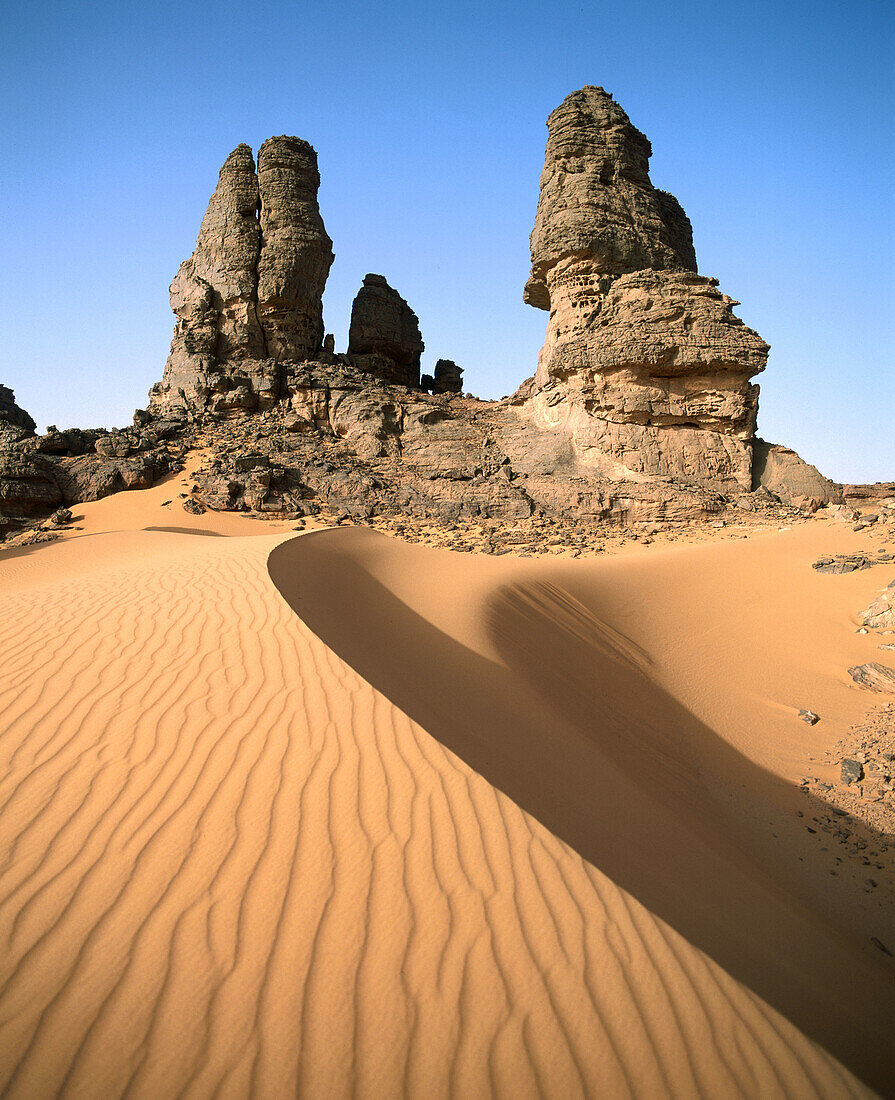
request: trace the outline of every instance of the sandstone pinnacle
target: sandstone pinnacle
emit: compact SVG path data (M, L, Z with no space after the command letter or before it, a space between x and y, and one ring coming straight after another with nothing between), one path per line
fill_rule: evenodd
M318 352L323 339L322 294L334 254L317 205L318 176L316 153L307 142L291 137L270 138L260 149L258 173L249 146L241 144L227 157L204 216L193 255L182 264L170 287L170 302L177 318L164 378L150 391L151 407L155 412L176 410L222 414L268 407L279 397L281 361L307 358Z
M769 346L732 313L737 303L717 289L717 280L697 275L690 223L674 196L654 188L649 178L650 143L603 88L586 87L568 96L548 118L548 136L539 202L531 241L532 267L524 300L551 313L531 395L522 408L537 424L570 434L573 445L591 467L611 478L673 477L726 489L752 489L752 441L756 424L758 389L749 380L764 369Z

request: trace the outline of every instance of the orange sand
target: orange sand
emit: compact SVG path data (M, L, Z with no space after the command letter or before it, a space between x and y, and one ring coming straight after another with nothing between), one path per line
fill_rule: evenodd
M892 945L891 919L843 872L831 878L826 855L794 815L807 804L792 784L873 700L848 684L844 671L874 647L850 619L889 576L820 577L808 568L815 553L853 547L860 536L825 523L751 539L569 563L489 559L412 547L360 529L315 533L285 542L290 525L185 513L171 499L174 483L77 508L81 529L58 543L0 555L0 1092L9 1097L487 1097L837 1097L869 1094L818 1042L878 1090L892 1089L892 962L868 942L871 934ZM793 717L800 705L823 714L813 729ZM197 537L164 526L232 536Z

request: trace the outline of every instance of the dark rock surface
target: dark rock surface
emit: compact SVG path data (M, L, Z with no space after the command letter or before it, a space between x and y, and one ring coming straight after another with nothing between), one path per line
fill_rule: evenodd
M451 360L439 359L435 366L432 382L432 392L436 394L449 393L461 393L463 388L462 381L463 370Z

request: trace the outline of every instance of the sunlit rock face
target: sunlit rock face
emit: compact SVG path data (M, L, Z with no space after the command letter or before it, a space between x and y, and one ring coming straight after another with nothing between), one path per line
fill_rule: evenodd
M758 390L749 380L765 367L769 346L733 314L734 301L717 289L717 280L698 276L690 222L674 196L654 188L649 177L650 143L603 88L587 87L569 95L548 119L548 140L535 225L531 238L532 270L523 295L528 303L551 312L534 382L521 411L541 426L568 432L581 459L607 477L635 479L666 476L728 488L750 489Z

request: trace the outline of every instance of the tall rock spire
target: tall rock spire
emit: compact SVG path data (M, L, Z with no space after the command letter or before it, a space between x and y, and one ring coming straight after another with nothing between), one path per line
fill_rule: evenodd
M151 406L157 412L177 410L223 414L268 407L280 395L280 362L312 357L322 345L322 294L334 254L316 202L319 177L315 152L307 142L291 137L270 138L260 149L257 175L250 147L241 143L225 161L203 219L193 255L182 264L170 287L170 302L177 319L163 379L150 392Z
M262 237L258 274L258 309L269 355L278 360L306 360L318 352L323 343L322 296L333 259L332 242L327 234L319 210L317 196L320 181L315 150L307 142L295 137L281 136L268 139L261 145L258 158L258 182L260 197L260 226Z
M652 187L648 169L652 148L646 136L633 126L624 111L603 88L588 86L571 94L548 116L548 139L536 218L531 238L532 270L524 291L527 303L549 310L551 285L563 271L556 268L572 257L586 262L591 273L617 275L646 268L697 271L690 223L675 197Z

